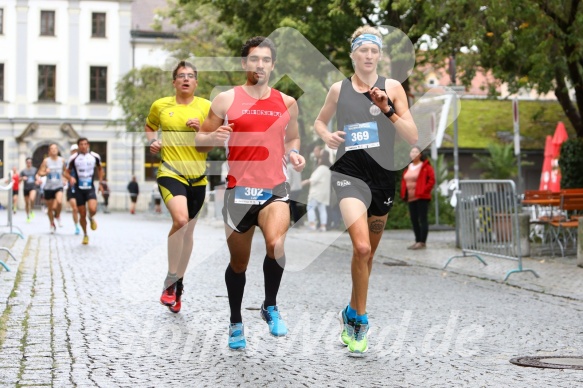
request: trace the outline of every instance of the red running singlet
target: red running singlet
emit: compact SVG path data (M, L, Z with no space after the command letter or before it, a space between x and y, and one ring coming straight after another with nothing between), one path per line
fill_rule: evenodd
M234 91L234 100L227 112L227 119L229 124L234 124L232 132L227 142L226 151L229 168L227 179L227 187L243 186L261 188L272 188L286 181L285 140L286 129L290 120L290 116L281 93L274 89L270 89L270 96L266 99L258 100L248 95L241 86L235 86Z

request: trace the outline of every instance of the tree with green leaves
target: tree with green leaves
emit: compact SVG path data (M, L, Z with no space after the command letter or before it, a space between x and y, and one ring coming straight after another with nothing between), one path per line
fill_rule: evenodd
M123 125L127 132L142 132L152 103L157 99L166 96L172 95L174 92L171 73L156 67L144 67L139 69L135 68L123 76L121 80L116 84L116 103L121 107L123 114L122 118L111 123L117 125Z
M169 9L159 15L179 27L181 40L177 45L171 46L171 50L178 50L184 55L190 53L197 57L238 57L243 42L251 36L263 35L272 38L280 48L273 78L275 88L297 99L301 114L298 121L304 149L313 142L314 136L311 128L331 84L341 79L353 71L350 57L350 37L354 30L364 24L378 25L385 24L389 19L393 21L406 20L395 26L403 30L406 23L413 23L416 16L400 18L398 11L379 12L378 4L368 1L331 1L296 0L288 2L250 0L245 2L230 0L171 0ZM408 73L414 61L413 47L409 44L410 49L403 58L392 54L387 64L393 67L391 72L382 70L384 74L403 81L404 87L408 91ZM201 74L201 83L212 78L216 85L225 85L226 74L222 74L213 69L212 74ZM386 47L406 45L409 40L389 32L386 37ZM315 55L311 48L302 51L302 40L306 40L320 55ZM408 68L401 63L408 60L410 64ZM389 9L398 2L392 1L388 5ZM286 43L279 46L278 38ZM300 36L294 40L294 32ZM400 69L400 74L396 74L396 69ZM292 79L288 74L295 74Z
M238 58L243 44L249 37L257 35L269 35L281 27L293 27L302 32L316 25L318 10L313 10L313 16L301 22L293 22L295 15L299 18L301 13L298 7L305 6L304 11L308 12L310 2L304 1L300 4L252 2L246 6L238 2L228 3L218 3L204 0L190 1L180 1L174 0L168 9L160 12L160 16L178 27L180 40L167 46L174 56L193 57L193 63L198 63L197 58L211 57ZM273 87L297 99L302 113L298 121L304 148L313 141L313 135L310 129L329 86L321 81L326 78L324 69L319 64L310 65L315 59L308 57L312 54L297 48L289 51L287 57L280 49L278 59L272 81L276 82ZM218 66L209 71L202 71L199 78L199 94L212 99L212 90L216 87L222 88L244 83L244 76L240 67L222 68ZM302 68L303 65L309 73L318 73L316 77L299 80L287 76L289 67ZM297 84L320 89L321 99L316 98L312 92L300 99L304 92ZM338 21L329 36L343 31L345 35L351 33L342 29ZM255 18L261 14L261 22L248 23L242 21L247 18ZM319 35L317 40L321 45L334 43ZM265 11L264 6L273 8L269 16ZM325 6L323 2L314 6L319 9ZM348 43L347 39L342 45L346 52ZM226 7L231 10L225 13L222 7ZM230 19L230 14L237 15ZM353 26L359 26L356 21Z
M159 11L159 23L154 28L161 29L161 20L166 19L178 27L179 40L165 45L175 58L189 58L197 67L201 62L204 68L199 71L199 84L196 94L211 99L220 91L245 83L245 75L239 63L224 61L212 61L213 66L209 66L210 58L239 58L242 44L247 38L242 41L237 30L230 25L220 20L220 10L210 2L180 2L174 0L169 2L170 6L165 10ZM303 91L288 77L283 76L273 87L297 99L302 95ZM208 153L209 160L225 160L225 154L223 148L215 148ZM306 137L306 124L301 116L298 120L302 140ZM210 175L213 180L215 171L210 171ZM309 140L301 144L310 144Z
M402 0L384 0L380 2L361 0L317 0L269 1L251 0L242 2L238 0L172 0L172 8L176 10L172 17L179 14L189 19L189 23L207 23L201 15L199 10L209 6L213 8L213 21L221 27L220 40L236 54L245 40L249 37L259 35L268 36L280 27L290 27L296 29L336 67L346 74L352 72L349 44L351 34L357 28L365 24L376 26L393 26L406 33L413 44L420 43L420 39L426 32L415 28L431 9L425 6L425 2ZM405 90L409 91L407 66L400 66L400 57L392 57L391 62L393 69L391 74L392 78L402 80Z
M478 69L486 72L490 71L497 81L488 89L492 95L496 95L496 86L501 82L507 83L510 92L516 92L523 88L533 89L542 94L553 92L579 137L583 137L583 121L581 117L583 110L583 50L580 43L583 39L583 0L513 0L502 2L494 0L486 0L478 2L464 1L440 1L428 0L423 2L423 18L407 32L415 35L424 34L436 48L419 53L427 58L434 58L434 63L455 58L461 81L466 85L470 84ZM418 0L400 0L398 8L403 11L412 12L419 7Z
M489 0L487 6L480 15L483 21L483 28L477 31L476 45L479 51L481 66L492 71L495 77L508 83L512 92L524 87L536 89L540 94L553 91L579 137L583 137L583 122L581 116L583 112L583 49L581 45L583 38L583 5L581 0L516 0L505 2ZM569 86L574 92L574 100L570 94Z
M418 59L435 65L446 64L454 56L462 81L468 85L478 69L491 72L498 81L507 83L513 92L523 88L535 88L540 94L553 91L579 137L583 137L583 51L580 43L583 39L583 0L512 0L505 2L490 0L481 1L391 0L376 1L354 0L311 1L297 0L288 2L251 0L243 2L236 0L177 0L182 4L196 8L210 4L216 11L217 21L226 28L224 36L226 45L232 49L239 48L244 38L255 35L267 35L277 28L285 26L296 28L322 53L341 70L350 69L348 44L349 34L361 24L394 26L404 31L418 48L425 44L433 48L418 52ZM569 93L569 86L574 92L574 100ZM408 90L407 80L403 85ZM464 55L459 52L466 48Z
M575 139L570 139L564 142L561 147L561 152L559 161L559 165L561 170L561 188L565 189L572 188L579 188L583 187L583 174L581 173L583 170L583 138L577 138Z
M174 94L171 73L156 67L144 67L139 69L133 69L122 77L122 78L116 85L116 102L121 108L123 112L121 119L115 120L108 125L123 126L127 132L131 133L130 137L131 155L131 174L134 175L135 147L144 145L144 137L137 135L143 133L145 124L151 105L157 98Z
M227 42L232 38L233 29L219 21L219 10L211 4L185 3L180 5L177 0L169 0L169 8L158 12L160 17L154 26L155 30L163 28L161 22L164 18L178 28L177 34L179 40L165 44L166 48L176 60L194 60L194 58L215 57L229 57L236 56L234 51L229 47ZM244 82L244 74L225 67L224 63L216 62L212 72L203 72L199 77L197 95L211 100L216 86L227 88Z

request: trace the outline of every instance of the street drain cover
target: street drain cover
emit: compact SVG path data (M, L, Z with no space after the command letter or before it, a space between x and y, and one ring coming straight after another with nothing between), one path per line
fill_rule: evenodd
M572 369L583 370L583 356L540 356L534 357L529 356L525 357L519 357L511 359L510 362L516 365L530 367L560 369Z

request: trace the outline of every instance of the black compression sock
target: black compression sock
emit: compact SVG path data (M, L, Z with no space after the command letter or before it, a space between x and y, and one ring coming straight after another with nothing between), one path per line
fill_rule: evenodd
M230 319L231 323L238 323L242 322L241 309L242 302L246 280L246 272L239 273L235 273L232 269L230 265L228 265L225 274L225 281L227 288L231 313Z
M276 299L285 267L285 255L276 260L266 255L264 260L263 267L265 287L265 294L264 307L277 305Z

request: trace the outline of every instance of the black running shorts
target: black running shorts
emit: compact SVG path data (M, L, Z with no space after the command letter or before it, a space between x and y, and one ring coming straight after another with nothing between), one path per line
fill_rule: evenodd
M60 189L53 190L49 190L45 189L44 192L44 199L47 200L53 200L56 198L56 194L63 191L63 188L58 188Z
M186 197L187 201L189 219L193 219L196 217L203 206L206 194L206 185L196 186L190 186L183 183L176 179L169 177L159 177L157 180L159 190L166 205L169 200L176 196L182 196Z
M75 191L74 196L75 194L76 203L78 207L83 206L90 200L95 200L97 199L95 187L91 187L90 189L82 189L76 188Z
M262 204L253 205L247 204L241 204L235 203L235 187L225 191L223 211L222 211L225 224L238 233L245 233L254 226L258 226L258 218L259 212L273 202L282 202L289 203L288 186L285 182L272 189L272 196Z
M37 191L37 188L35 187L31 187L33 188L24 188L23 191L24 197L28 197L30 196L30 192L33 191Z
M367 217L376 216L381 217L389 213L393 205L395 197L395 182L387 182L390 186L383 188L372 188L363 181L359 179L333 171L331 181L339 202L344 198L355 198L360 200L367 208Z

